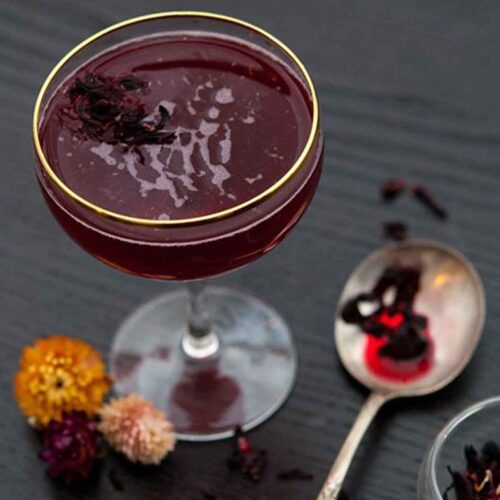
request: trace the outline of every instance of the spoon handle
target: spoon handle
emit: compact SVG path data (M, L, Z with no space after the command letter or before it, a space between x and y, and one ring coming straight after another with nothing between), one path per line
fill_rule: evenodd
M334 463L319 495L317 500L337 500L341 490L343 483L358 447L365 433L379 410L384 403L390 399L390 396L378 393L371 393L361 409Z

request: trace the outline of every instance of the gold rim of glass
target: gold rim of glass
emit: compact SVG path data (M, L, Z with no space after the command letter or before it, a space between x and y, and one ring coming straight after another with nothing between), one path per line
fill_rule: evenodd
M287 183L300 169L311 152L319 129L319 105L313 82L303 63L288 46L268 32L248 22L232 17L224 15L197 11L172 11L145 15L129 19L110 26L96 33L80 43L66 54L51 71L40 89L35 105L33 117L33 137L35 150L43 169L49 177L64 194L79 204L103 217L130 224L146 226L178 226L204 223L214 221L231 216L255 205L265 200ZM305 80L312 99L312 120L310 133L302 152L288 171L275 183L254 197L242 203L220 211L200 216L181 219L164 220L137 218L102 208L79 195L70 188L55 172L50 165L41 146L38 127L42 103L49 86L56 75L70 59L90 44L108 34L128 26L156 19L175 17L196 17L222 21L248 29L257 33L271 42L284 52L293 62L297 67Z

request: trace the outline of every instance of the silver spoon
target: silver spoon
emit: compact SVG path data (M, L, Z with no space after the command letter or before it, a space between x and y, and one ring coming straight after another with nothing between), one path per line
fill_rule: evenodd
M485 320L485 296L482 282L475 268L462 254L448 246L431 242L413 241L386 246L368 257L357 267L348 280L340 297L335 324L335 335L336 347L343 365L352 376L372 391L362 408L332 467L317 500L336 500L360 442L381 406L394 398L426 395L435 392L452 382L465 368L472 356L479 341ZM396 262L403 265L418 265L422 266L421 287L416 299L415 308L418 313L427 316L434 345L432 369L422 377L411 382L395 382L386 380L368 371L363 358L365 337L356 325L348 324L341 319L339 312L347 300L372 289L384 270Z

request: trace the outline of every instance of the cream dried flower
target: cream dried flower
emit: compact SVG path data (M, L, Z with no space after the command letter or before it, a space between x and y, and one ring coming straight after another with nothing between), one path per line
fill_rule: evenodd
M98 411L101 421L98 425L98 429L113 448L124 454L133 462L139 462L145 464L159 464L164 457L175 448L175 436L172 423L167 420L165 413L154 407L150 402L139 396L132 394L125 397L113 399Z

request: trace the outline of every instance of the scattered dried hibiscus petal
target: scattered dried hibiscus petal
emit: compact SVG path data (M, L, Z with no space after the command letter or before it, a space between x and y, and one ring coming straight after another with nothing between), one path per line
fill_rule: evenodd
M407 239L407 232L408 230L407 225L401 222L385 222L383 225L384 236L388 239L395 241L402 241Z
M298 468L293 468L293 469L282 471L277 475L278 479L285 481L296 480L311 480L315 477L313 474L306 472Z
M430 192L427 188L421 185L413 186L412 192L415 198L419 201L433 213L437 217L443 220L447 219L448 215L446 210L437 202L435 198Z
M227 465L230 470L239 471L243 476L251 481L256 483L260 482L261 477L267 466L267 452L264 450L254 450L247 438L245 437L241 428L236 427L233 442L233 450L231 455L227 461Z
M401 179L390 179L383 183L381 190L381 194L382 198L386 201L392 201L396 199L406 188L406 182Z

